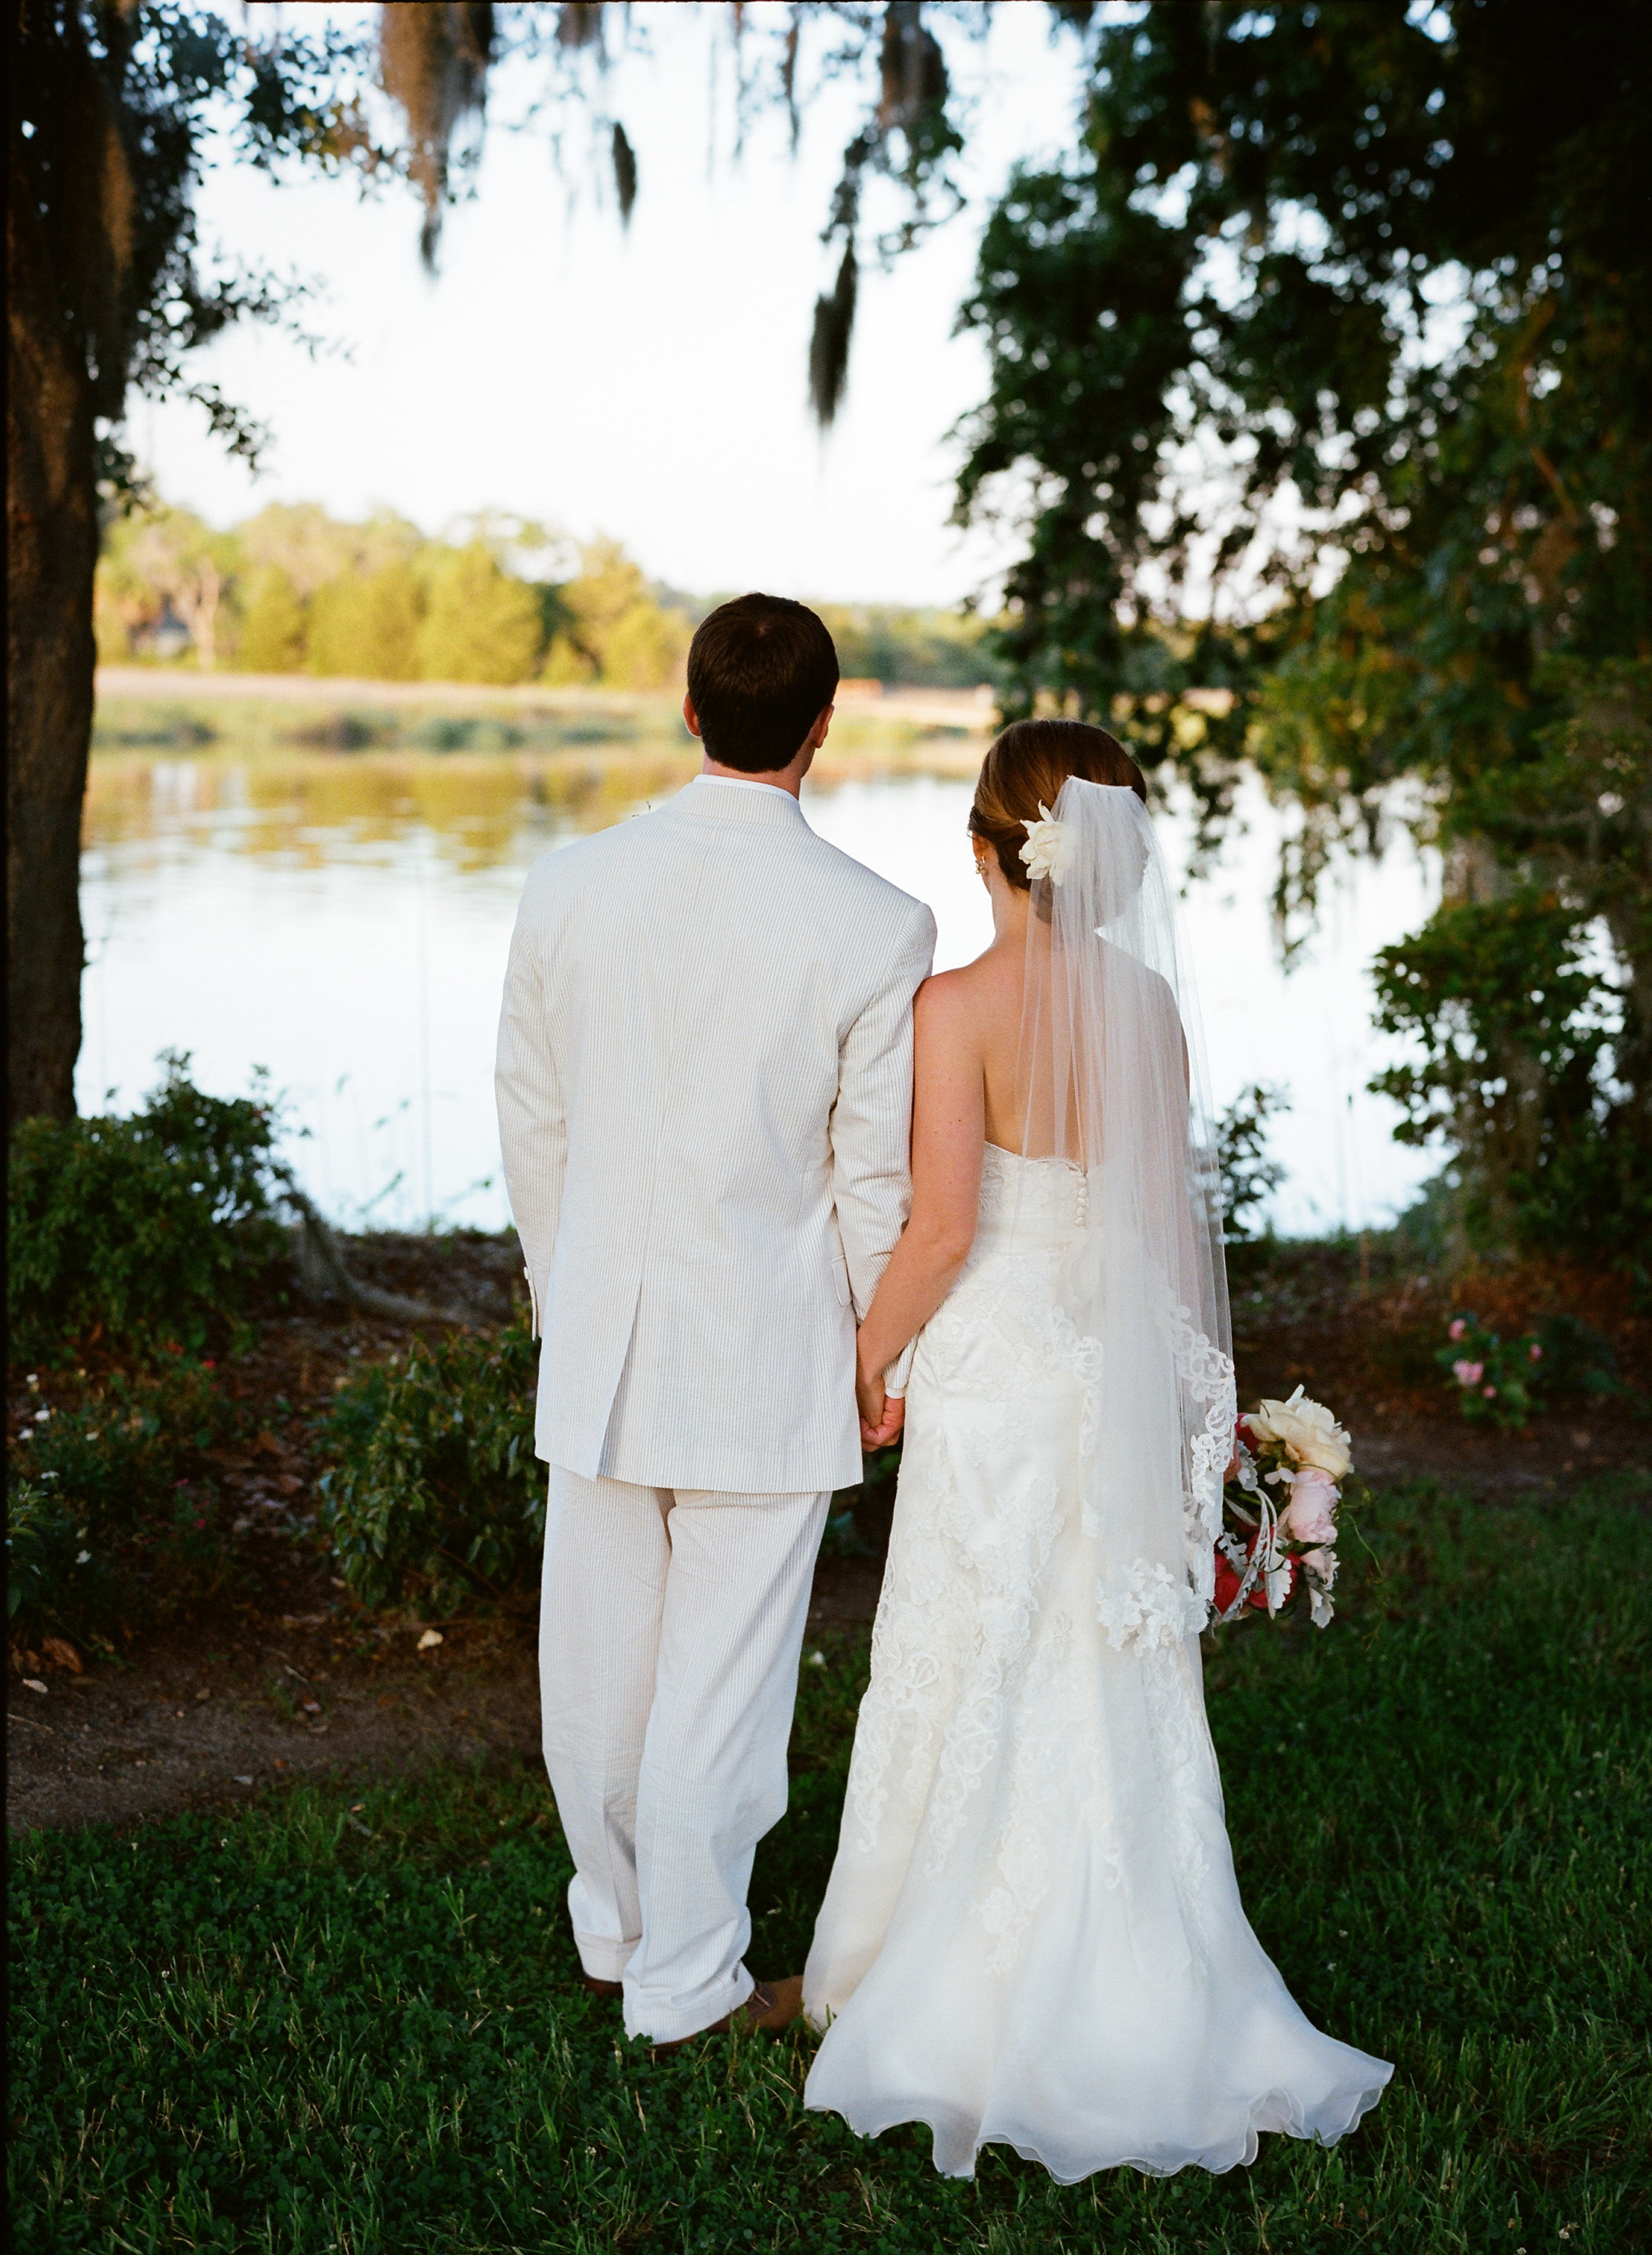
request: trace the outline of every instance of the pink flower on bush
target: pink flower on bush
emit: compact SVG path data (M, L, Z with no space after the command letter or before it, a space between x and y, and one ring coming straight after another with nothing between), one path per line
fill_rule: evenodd
M1543 1359L1543 1351L1540 1344L1533 1340L1529 1348L1529 1355L1530 1359L1535 1362Z
M1325 1473L1311 1469L1302 1472L1292 1484L1290 1501L1280 1519L1284 1532L1294 1541L1312 1544L1332 1543L1336 1538L1335 1507L1339 1497L1335 1485Z
M1465 1318L1459 1317L1453 1320L1448 1327L1448 1338L1454 1342L1460 1340L1466 1334L1467 1325Z
M1489 1400L1495 1398L1498 1390L1494 1385L1487 1385L1482 1389L1483 1397Z
M1461 1359L1452 1365L1453 1373L1461 1386L1466 1388L1479 1384L1482 1378L1484 1371L1484 1364Z

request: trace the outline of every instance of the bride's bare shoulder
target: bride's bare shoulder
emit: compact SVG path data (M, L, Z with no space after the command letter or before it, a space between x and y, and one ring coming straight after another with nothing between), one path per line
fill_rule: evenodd
M914 1010L920 1039L926 1034L954 1039L967 1033L979 1033L995 1022L1009 997L1009 986L1016 985L1015 1001L1018 1008L1019 988L1015 977L1019 966L1006 961L1003 952L991 950L970 964L931 975L917 990Z

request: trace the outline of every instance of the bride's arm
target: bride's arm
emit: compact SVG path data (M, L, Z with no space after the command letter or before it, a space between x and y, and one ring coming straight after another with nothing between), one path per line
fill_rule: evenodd
M857 1389L862 1417L875 1430L882 1409L884 1372L940 1304L967 1259L975 1232L985 1133L984 1072L965 975L954 973L932 977L918 990L914 1007L914 1086L911 1171L913 1197L910 1219L859 1331L857 1352Z

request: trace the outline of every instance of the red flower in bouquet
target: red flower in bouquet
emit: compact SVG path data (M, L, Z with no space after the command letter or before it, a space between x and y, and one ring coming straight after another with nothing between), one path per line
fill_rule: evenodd
M1220 1549L1216 1556L1214 1600L1218 1612L1226 1612L1236 1603L1243 1576ZM1300 1569L1296 1556L1282 1553L1280 1563L1286 1577L1283 1591L1279 1589L1276 1574L1275 1610L1280 1609L1296 1591L1300 1577ZM1259 1572L1246 1598L1247 1605L1264 1613L1269 1610L1268 1577ZM1245 1549L1246 1571L1255 1553L1256 1536L1253 1536Z
M1226 1613L1237 1599L1241 1577L1221 1552L1218 1551L1215 1563L1214 1602L1218 1612Z

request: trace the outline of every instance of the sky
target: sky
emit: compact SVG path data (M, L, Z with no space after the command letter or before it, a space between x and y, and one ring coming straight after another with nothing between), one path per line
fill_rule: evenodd
M547 118L517 126L546 82L545 66L523 61L495 76L475 197L447 214L437 276L421 269L416 200L400 186L363 200L352 184L295 174L278 184L242 165L216 164L200 196L201 242L320 283L305 320L335 347L313 358L298 341L250 325L229 333L190 365L271 426L274 440L257 480L227 455L187 402L137 405L130 438L165 496L225 525L273 501L314 500L346 517L386 504L431 530L486 506L622 540L653 578L698 593L749 587L822 600L951 604L983 589L1014 551L1013 532L961 534L947 523L958 445L947 434L987 389L981 342L951 334L988 205L1015 159L1069 146L1077 85L1070 34L1054 44L1044 7L1000 4L980 42L948 34L949 60L976 117L963 168L967 207L887 273L865 262L847 405L822 440L806 407L806 355L814 297L832 283L836 256L819 241L844 144L864 113L865 81L831 83L807 109L795 162L779 113L758 116L735 159L731 58L714 35L722 9L644 4L634 11L652 53L616 61L600 97L637 148L641 186L629 233L621 228L605 166L594 162L585 115L566 112L560 171ZM889 189L872 216L888 225L901 207Z

